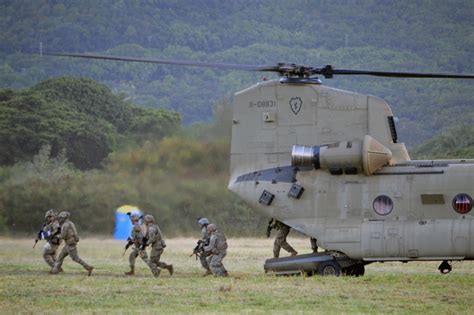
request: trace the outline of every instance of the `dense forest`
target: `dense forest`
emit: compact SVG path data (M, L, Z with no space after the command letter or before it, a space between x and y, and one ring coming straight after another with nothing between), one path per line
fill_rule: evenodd
M63 77L42 82L31 88L17 92L10 90L0 90L0 136L2 147L0 154L0 165L11 165L19 161L28 160L38 153L41 147L50 145L50 154L54 158L64 151L65 157L79 169L89 169L99 167L101 162L125 139L132 137L142 142L150 138L160 139L175 132L180 126L180 115L161 109L147 109L129 104L120 97L115 95L106 87L92 80Z
M63 77L42 82L31 88L17 91L0 90L0 136L2 164L6 165L0 168L0 233L34 232L41 224L45 209L53 208L72 211L75 221L83 232L107 234L112 232L114 224L113 217L114 209L124 204L133 204L156 216L164 227L164 232L171 236L191 234L196 225L196 218L205 215L218 222L232 235L250 235L258 233L265 220L227 190L230 136L230 101L224 99L214 106L215 123L180 128L180 115L163 109L145 109L124 101L122 96L115 96L109 88L90 79Z
M470 1L277 1L245 1L231 2L209 1L30 1L17 0L0 2L0 233L33 232L40 226L45 209L51 208L71 210L81 232L110 234L113 228L112 214L115 208L128 202L156 216L168 236L192 234L196 227L195 217L205 215L220 223L229 235L263 235L265 220L227 190L232 93L261 80L262 74L180 67L64 59L39 55L39 42L46 52L83 52L252 64L273 64L284 61L316 66L330 64L340 68L433 72L474 72L474 3ZM471 82L457 80L354 78L336 77L322 84L382 97L391 104L398 121L399 139L408 144L412 158L437 158L474 157L474 95Z
M0 2L0 87L17 89L30 86L53 76L72 75L90 77L106 84L116 92L123 93L135 103L155 108L166 108L181 113L184 124L212 120L212 106L216 101L258 81L262 74L193 68L76 60L39 56L40 41L44 51L67 52L91 52L107 54L171 58L252 64L274 64L278 62L292 62L316 66L330 64L340 68L410 71L474 72L474 2L468 0L448 1L305 1L237 1L232 2L210 1L82 1L78 2L41 0L33 1L16 0ZM400 139L410 146L424 142L442 129L455 124L474 125L472 82L424 79L336 78L323 83L336 87L380 96L390 103L399 119Z

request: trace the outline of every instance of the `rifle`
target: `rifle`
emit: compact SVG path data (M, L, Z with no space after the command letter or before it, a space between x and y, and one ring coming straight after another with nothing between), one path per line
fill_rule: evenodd
M44 232L43 230L46 225L46 223L43 223L43 224L39 232L38 231L38 235L33 246L33 250L37 244L39 240L41 240L45 238L44 236Z
M133 242L131 238L129 237L128 236L127 243L125 246L124 251L122 255L123 256L124 256L126 252L131 245L133 245Z
M194 248L192 254L188 257L193 257L191 256L196 255L196 260L202 255L203 251L203 246L204 248L203 241L198 239L197 244Z
M205 252L204 247L209 245L210 239L205 240L207 241L199 240L198 239L197 244L193 250L193 253L189 256L191 257L194 255L196 255L196 260L200 257L204 255L204 256L208 256L209 254L209 252Z
M146 249L147 245L148 238L147 237L143 237L142 240L140 248L140 251L144 251Z

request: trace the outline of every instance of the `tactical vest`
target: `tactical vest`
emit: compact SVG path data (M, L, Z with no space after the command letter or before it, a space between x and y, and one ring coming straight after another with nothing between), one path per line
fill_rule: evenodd
M228 247L227 243L226 238L223 233L219 232L221 231L217 231L215 232L216 240L216 248L220 251L226 250Z

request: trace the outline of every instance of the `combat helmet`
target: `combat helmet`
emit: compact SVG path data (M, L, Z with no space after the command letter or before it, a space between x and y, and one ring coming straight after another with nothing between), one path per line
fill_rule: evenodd
M48 209L50 210L46 211L45 215L45 219L47 219L51 217L53 217L57 215L57 212L53 209Z
M61 222L63 222L70 217L70 213L66 211L63 211L59 213L58 218Z
M198 219L198 224L202 226L210 224L209 223L209 222L207 218L205 217L201 217L199 218Z
M130 220L138 220L140 219L140 215L139 213L135 213L127 212L127 214L130 218Z
M207 227L207 231L209 232L213 232L217 230L217 226L214 224L209 224Z
M144 219L144 223L146 224L150 223L154 223L155 221L154 217L151 215L145 215L143 221Z

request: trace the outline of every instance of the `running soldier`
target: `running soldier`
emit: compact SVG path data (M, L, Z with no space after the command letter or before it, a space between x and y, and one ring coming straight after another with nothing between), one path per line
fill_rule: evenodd
M272 229L278 230L278 232L274 242L273 252L274 258L278 258L280 253L280 249L283 248L293 256L297 255L297 253L293 247L289 245L286 239L290 231L290 227L287 225L279 221L272 218L268 224L267 233L267 237L270 237L270 233Z
M69 255L73 261L78 263L83 266L88 273L88 277L92 274L93 267L89 265L79 258L77 251L77 243L79 239L76 228L73 222L69 220L70 214L69 212L64 212L64 211L58 214L58 218L61 228L60 238L64 240L65 244L60 253L57 260L54 265L50 273L53 274L57 274L61 268L65 257Z
M46 263L52 268L53 268L56 258L57 251L60 245L61 241L59 237L60 229L61 231L60 225L57 219L57 214L54 209L49 209L45 214L45 222L43 226L38 234L38 236L35 240L35 245L40 240L44 239L48 242L44 245L43 252L43 257ZM62 272L62 268L58 271Z
M218 230L216 224L210 224L207 226L207 230L210 236L210 240L209 245L205 246L204 251L210 254L207 258L210 269L215 276L222 276L227 277L228 273L224 266L222 262L227 253L226 251L228 247L227 243L226 238L223 233Z
M198 219L198 223L201 229L201 243L202 248L207 245L209 244L210 238L207 229L209 222L207 218L203 217ZM212 272L207 261L207 257L204 251L205 250L202 250L199 256L199 257L202 267L206 270L203 276L207 276L212 274Z
M125 271L125 275L134 276L135 264L136 259L139 255L148 267L149 262L147 252L144 250L140 250L140 247L143 241L143 238L146 233L146 227L139 224L139 220L140 218L139 214L129 214L130 220L133 225L130 238L128 240L133 246L132 251L129 256L129 261L130 271L126 272Z
M146 246L151 246L151 250L149 260L149 266L154 276L157 277L160 275L161 269L167 269L172 276L173 272L173 265L169 265L159 260L166 246L165 241L163 240L161 231L159 227L155 222L155 218L151 215L147 215L143 218L147 228L147 232L142 244L141 249L144 250Z

